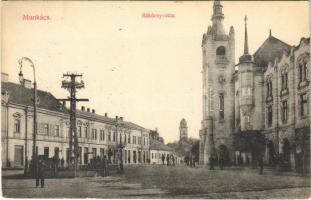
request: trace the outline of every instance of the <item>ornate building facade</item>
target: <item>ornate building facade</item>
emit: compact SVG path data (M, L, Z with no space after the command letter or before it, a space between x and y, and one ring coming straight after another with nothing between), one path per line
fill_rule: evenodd
M297 171L309 170L310 140L310 38L302 38L298 46L292 46L272 36L271 29L268 37L253 55L248 52L247 18L245 16L244 52L236 65L234 59L234 30L232 26L228 35L223 31L222 22L224 16L222 12L222 6L219 1L215 1L212 19L213 24L203 36L202 44L203 58L203 113L202 128L200 132L200 164L207 164L210 154L226 154L230 163L236 162L238 155L251 159L257 159L249 151L242 152L235 149L233 144L235 134L259 133L265 140L263 153L265 164L275 164L277 159L289 168Z

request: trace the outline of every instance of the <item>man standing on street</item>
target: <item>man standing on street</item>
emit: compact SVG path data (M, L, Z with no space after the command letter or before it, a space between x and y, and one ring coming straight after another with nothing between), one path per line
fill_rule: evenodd
M37 161L36 176L36 187L40 186L39 185L39 178L41 181L41 188L45 187L44 186L44 176L45 168L45 164L41 156L40 155L38 162Z
M263 158L261 154L259 157L258 164L260 169L259 174L261 174L262 176L263 172Z
M162 162L163 166L165 162L165 156L166 155L162 154Z
M210 169L210 170L214 170L214 159L212 155L209 157Z

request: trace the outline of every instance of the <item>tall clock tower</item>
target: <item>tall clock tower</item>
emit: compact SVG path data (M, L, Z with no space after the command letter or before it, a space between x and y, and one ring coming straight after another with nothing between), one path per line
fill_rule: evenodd
M228 35L223 26L224 15L222 11L223 6L221 5L220 1L214 1L213 5L212 26L208 26L207 32L203 34L202 44L203 70L202 68L203 90L203 118L201 123L200 138L200 164L207 164L211 154L219 155L223 151L230 152L232 140L231 140L234 127L234 92L233 75L235 71L235 38L234 29L231 25Z

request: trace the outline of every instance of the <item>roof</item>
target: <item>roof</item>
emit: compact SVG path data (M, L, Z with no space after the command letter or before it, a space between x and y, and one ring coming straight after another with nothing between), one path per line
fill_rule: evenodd
M1 92L7 91L9 95L9 102L25 106L33 107L33 89L30 89L18 84L10 82L1 82ZM63 106L51 93L41 90L37 90L37 94L40 100L38 106L40 108L49 110L68 114L69 110L63 107ZM77 117L88 117L99 120L109 123L114 124L116 122L114 118L107 117L93 113L79 110L77 110ZM119 120L118 123L133 129L139 130L143 130L148 131L147 129L140 126L134 123Z
M156 140L150 140L150 150L157 150L168 151L172 151L174 150L170 147L169 147L166 145Z
M77 110L77 117L87 117L98 120L106 122L106 123L115 124L116 122L115 118L108 117L94 113L85 111ZM134 123L121 120L118 120L118 124L137 130L143 130L148 131L147 129Z
M254 62L260 67L267 67L268 63L270 62L274 62L275 58L280 58L283 54L284 51L289 52L290 52L290 50L291 46L284 42L272 36L269 36L253 55L254 57Z
M180 122L180 127L187 127L187 123L185 119L183 118Z
M8 102L13 103L21 105L33 107L33 89L27 88L19 84L14 83L10 82L1 82L1 92L8 92L9 97ZM39 108L40 108L58 112L67 113L67 109L64 109L61 103L50 93L45 91L39 90L37 90L37 95L39 99L38 109Z

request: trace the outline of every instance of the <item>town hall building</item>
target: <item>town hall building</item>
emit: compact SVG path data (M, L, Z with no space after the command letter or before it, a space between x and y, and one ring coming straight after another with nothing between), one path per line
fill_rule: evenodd
M223 25L224 15L220 1L214 1L212 19L212 24L203 35L202 43L203 63L202 75L203 85L203 119L201 123L200 138L200 164L208 164L210 156L221 157L229 165L237 162L237 157L242 157L244 161L248 159L255 162L261 155L264 159L265 164L273 165L278 164L289 170L303 171L309 171L310 141L310 38L302 38L297 46L290 45L273 36L271 30L267 38L254 54L250 53L248 48L247 17L245 17L244 52L239 58L238 62L235 61L235 32L233 26L226 32ZM255 147L261 143L262 149ZM247 147L246 143L252 144ZM253 139L260 142L253 142Z

